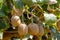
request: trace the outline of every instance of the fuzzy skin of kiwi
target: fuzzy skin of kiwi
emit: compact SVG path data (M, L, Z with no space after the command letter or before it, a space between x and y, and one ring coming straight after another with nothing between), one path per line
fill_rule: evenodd
M39 37L43 36L44 32L44 28L41 26L40 25L39 30L38 36L41 36Z
M22 25L21 23L18 27L18 31L19 35L24 37L24 35L25 37L28 32L28 28L27 25L23 23Z
M39 32L39 26L38 25L34 23L30 23L28 26L28 33L31 35L37 35Z
M19 16L13 15L11 19L11 24L15 27L16 27L21 24L21 22Z

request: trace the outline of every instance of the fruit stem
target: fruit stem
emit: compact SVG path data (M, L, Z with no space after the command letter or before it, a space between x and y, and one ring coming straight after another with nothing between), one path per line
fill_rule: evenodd
M32 10L31 12L33 12L37 7L36 5Z
M33 15L31 21L33 24Z
M22 40L22 37L20 37L20 40Z
M24 23L24 15L22 13L22 23Z
M25 11L28 13L29 13L36 18L39 19L36 15L32 14L32 12L30 12L27 10Z

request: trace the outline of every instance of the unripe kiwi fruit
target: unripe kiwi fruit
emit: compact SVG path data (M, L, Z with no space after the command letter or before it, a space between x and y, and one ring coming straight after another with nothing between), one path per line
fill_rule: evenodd
M21 22L19 16L13 15L11 19L11 23L14 27L18 27L16 26L20 25Z
M38 25L34 23L30 23L28 26L28 33L31 35L37 35L39 33L39 29Z
M28 28L26 24L24 23L23 23L19 25L18 28L18 33L20 36L21 37L27 36L26 35L28 32Z
M54 14L50 14L44 13L45 23L49 25L50 25L56 22L57 20L56 16Z
M57 22L57 30L60 31L60 19L58 19Z

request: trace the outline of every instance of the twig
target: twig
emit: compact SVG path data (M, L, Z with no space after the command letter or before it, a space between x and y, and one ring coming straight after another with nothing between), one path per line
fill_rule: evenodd
M37 16L32 13L34 12L28 12L30 11L26 10L27 13L31 14L31 15L39 20L39 16L38 18Z

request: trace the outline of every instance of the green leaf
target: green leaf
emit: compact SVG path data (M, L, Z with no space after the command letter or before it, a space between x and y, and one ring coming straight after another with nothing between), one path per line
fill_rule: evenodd
M45 4L49 2L49 0L40 0L40 2Z
M60 0L56 0L58 1L59 4L60 2Z
M1 9L3 4L3 0L0 0L0 9Z
M23 5L21 1L19 0L14 0L14 4L16 8L20 8L19 9L23 7Z
M0 0L0 3L4 2L2 1L4 0Z
M11 8L10 10L7 5L3 4L2 9L5 13L7 15L9 15L7 14L11 12Z
M0 11L0 17L6 17L5 13L1 10Z
M30 6L34 4L35 3L31 0L21 0L23 4Z
M0 30L4 29L2 30L4 30L9 27L9 24L6 19L1 19L0 17Z

